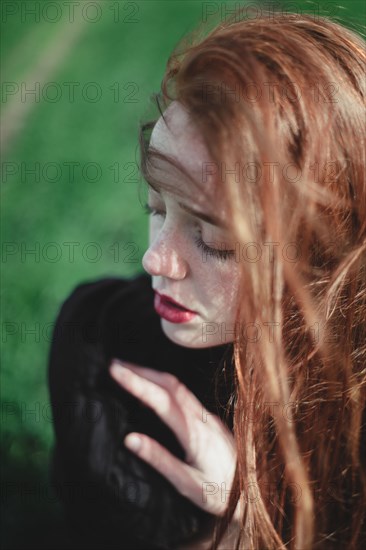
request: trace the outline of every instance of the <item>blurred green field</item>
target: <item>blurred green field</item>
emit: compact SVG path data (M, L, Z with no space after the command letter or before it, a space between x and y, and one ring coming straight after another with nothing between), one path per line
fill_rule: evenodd
M1 297L2 354L1 361L2 432L1 436L3 504L2 547L15 550L28 548L66 548L60 506L47 490L48 463L53 440L47 384L47 363L52 327L61 304L74 287L81 282L107 276L128 276L142 272L141 259L147 246L147 219L140 206L137 193L140 177L136 170L138 122L147 114L150 94L159 90L168 55L179 40L201 20L204 3L216 9L236 6L238 2L204 2L193 0L139 0L135 2L102 0L98 3L82 1L72 17L64 2L59 0L59 10L46 5L57 2L7 0L2 3L2 93L1 112L6 132L6 147L2 156L2 211L1 220L2 254ZM331 14L351 26L365 24L365 2L344 0L339 2L290 2L294 6L310 11L320 3L326 15ZM33 81L40 83L34 101L30 92ZM31 494L21 494L19 487L28 488ZM94 4L83 13L86 4Z

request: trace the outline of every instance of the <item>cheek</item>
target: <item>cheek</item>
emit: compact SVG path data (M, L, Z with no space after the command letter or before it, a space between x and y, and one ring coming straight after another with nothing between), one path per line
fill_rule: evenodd
M235 261L227 260L208 259L207 263L201 263L200 278L200 282L203 296L205 301L208 305L211 313L216 314L223 320L228 320L234 317L238 303L239 275L239 266Z

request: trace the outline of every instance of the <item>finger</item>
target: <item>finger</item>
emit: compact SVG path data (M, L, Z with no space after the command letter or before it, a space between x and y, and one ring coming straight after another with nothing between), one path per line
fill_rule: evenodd
M186 461L189 463L195 463L197 458L198 440L197 442L199 429L194 430L192 421L195 419L200 422L210 414L210 427L214 429L217 425L218 432L222 432L221 420L215 415L209 412L190 390L175 376L170 373L153 369L132 363L113 359L111 366L111 373L119 383L126 387L127 381L123 384L121 377L123 371L128 377L128 373L134 373L161 386L162 388L166 388L173 400L178 406L180 416L176 421L176 416L169 414L169 409L164 411L165 398L162 398L160 404L156 403L157 399L157 393L151 395L151 401L147 401L150 395L142 393L137 394L131 386L129 390L157 413L163 421L167 423L182 444L186 452ZM162 410L155 408L160 406ZM184 432L182 425L184 423Z
M182 405L191 407L189 408L202 418L203 411L202 413L203 405L197 398L177 377L170 373L150 368L124 361L122 363L119 359L114 359L111 365L111 367L117 366L118 367L122 366L131 370L137 374L164 388L169 392L174 395L175 399Z
M156 413L173 431L183 446L187 454L187 460L191 462L193 457L191 435L193 431L192 420L192 414L189 423L187 420L176 400L166 389L155 383L140 376L131 370L114 364L110 372L117 382L139 399L146 405L156 412Z
M174 383L175 379L178 383L178 379L172 374L143 366L128 362L114 359L111 366L113 367L114 365L121 366L127 368L131 370L137 374L147 379L160 385L169 391L174 389Z
M202 494L202 480L199 472L195 469L178 459L159 443L153 439L143 434L129 433L124 440L125 445L138 456L157 470L162 475L177 489L179 493L191 500L198 506L202 508L207 508L203 505ZM139 446L135 447L133 442L139 440Z

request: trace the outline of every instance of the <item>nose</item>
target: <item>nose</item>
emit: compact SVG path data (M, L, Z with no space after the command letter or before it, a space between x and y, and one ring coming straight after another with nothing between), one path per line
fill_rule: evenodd
M142 259L142 266L151 276L161 276L174 279L182 279L186 277L189 268L187 262L183 256L182 244L180 240L177 236L177 232L173 233L172 231L168 232L162 230L150 244Z

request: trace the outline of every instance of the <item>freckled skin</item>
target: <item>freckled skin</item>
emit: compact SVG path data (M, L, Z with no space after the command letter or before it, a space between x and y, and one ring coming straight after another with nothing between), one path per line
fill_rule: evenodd
M197 218L186 212L178 205L178 201L184 202L188 206L207 213L214 213L225 220L225 213L221 207L219 184L209 176L205 182L202 177L202 164L210 161L208 153L186 110L177 102L173 102L164 114L169 126L160 118L153 130L150 143L154 148L179 160L199 184L200 194L195 185L172 168L168 168L171 172L164 171L164 180L184 190L185 198L164 190L159 194L149 188L149 205L166 213L164 217L151 215L149 225L149 247L143 257L142 266L152 277L152 287L162 293L168 295L191 310L198 312L193 320L178 325L161 318L162 329L168 338L180 345L191 348L204 348L223 344L233 341L232 331L234 324L237 302L237 291L239 279L239 266L234 258L221 259L210 256L197 246L195 239L201 234L203 241L214 248L234 249L224 229L212 225Z

